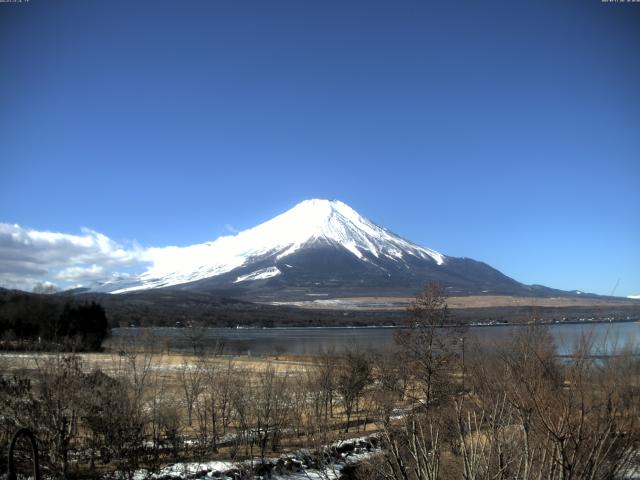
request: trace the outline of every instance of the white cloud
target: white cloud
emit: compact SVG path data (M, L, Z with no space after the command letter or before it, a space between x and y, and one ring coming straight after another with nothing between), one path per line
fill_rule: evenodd
M640 299L640 294L636 295L630 295L626 298L635 299Z
M105 277L105 267L95 264L94 264L89 267L69 267L59 271L55 277L61 280L74 282L89 279L100 279Z
M226 230L232 234L236 234L239 233L239 230L234 227L234 226L230 224L226 224L225 227Z
M145 250L136 244L126 247L114 241L105 235L90 229L82 229L82 235L77 235L35 230L0 222L0 286L28 290L44 285L48 288L58 287L65 288L70 286L68 282L85 285L95 281L106 281L125 274L116 270L134 266L144 262Z

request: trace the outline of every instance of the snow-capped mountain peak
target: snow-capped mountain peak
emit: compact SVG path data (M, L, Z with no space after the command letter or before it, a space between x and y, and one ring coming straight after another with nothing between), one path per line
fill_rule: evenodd
M239 282L270 278L281 274L281 269L276 268L275 264L303 248L317 244L327 244L342 248L364 262L373 263L380 257L400 262L409 256L433 262L437 265L443 265L447 258L438 252L416 245L398 236L360 215L345 203L335 200L313 199L303 201L287 211L259 225L232 236L223 236L214 241L185 247L168 247L149 250L150 268L132 284L124 285L120 284L104 285L104 289L115 293L182 284L221 275L241 267L248 267L259 261L263 264L253 272L239 274L234 282ZM264 268L265 259L272 262L270 267Z
M282 258L294 252L304 245L315 240L322 240L336 243L348 250L361 259L366 251L377 257L381 255L400 257L407 253L420 256L429 255L439 264L444 263L444 257L437 252L419 247L397 236L358 214L354 209L342 202L336 200L312 199L300 203L288 211L246 232L247 236L257 234L280 245L287 245L287 248L278 254L278 258Z

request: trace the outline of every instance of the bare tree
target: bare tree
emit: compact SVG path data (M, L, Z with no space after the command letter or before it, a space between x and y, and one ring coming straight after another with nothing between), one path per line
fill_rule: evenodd
M224 364L213 361L202 360L201 365L203 373L203 379L202 392L200 396L200 401L196 402L196 409L201 442L204 445L210 445L214 452L218 450L219 438L227 432L231 419L232 408L231 399L231 391L232 379L236 372L234 365L230 360Z
M258 373L257 385L254 393L253 416L253 429L258 441L260 457L263 462L270 439L273 451L277 450L281 434L289 417L290 402L290 394L288 386L288 372L279 373L273 366L269 365L266 369Z
M365 354L361 352L348 351L344 356L341 364L338 369L336 378L337 390L340 394L346 418L345 432L349 431L351 420L353 413L358 411L358 403L366 387L370 381L371 375L371 366L369 360Z
M81 417L83 425L89 436L88 444L91 452L91 469L94 469L95 452L101 452L99 457L103 464L116 460L124 472L132 473L137 466L144 435L144 419L138 415L138 409L133 395L131 386L127 378L113 378L105 374L101 370L96 370L84 378L82 389L79 396Z
M384 460L377 465L377 472L384 478L398 480L436 480L440 478L440 467L442 450L438 428L422 414L412 414L403 418L398 425L385 424L382 434L385 449L383 454Z
M192 354L195 355L202 354L207 331L207 327L205 323L201 322L195 322L190 322L190 323L181 330L183 335L183 336L192 350Z
M401 347L405 360L413 375L414 386L418 388L417 397L428 407L433 403L443 400L451 390L451 371L458 356L458 345L461 334L450 319L444 287L437 283L429 283L408 307L408 318L406 328L398 332L396 336L396 343Z
M68 475L69 455L72 440L77 433L80 413L78 397L82 387L82 364L79 357L71 355L54 355L38 361L37 376L37 397L35 407L32 411L33 416L31 420L44 445L49 446L48 455L54 474L62 479Z
M505 345L498 347L495 355L486 355L474 368L475 388L487 413L487 406L495 405L489 422L481 421L488 414L467 413L466 438L473 437L473 431L487 439L489 447L482 462L484 470L492 469L497 478L540 479L555 479L562 480L612 478L628 467L638 443L638 391L628 387L634 374L627 369L624 382L610 368L610 361L596 362L591 355L591 345L586 340L566 363L558 363L547 327L532 325L524 329ZM461 440L464 448L473 449L473 443ZM459 407L459 420L464 418ZM466 468L470 473L478 469ZM483 423L488 423L490 428L486 429ZM495 401L504 398L502 404ZM468 478L478 478L469 474Z
M372 398L377 416L387 423L393 411L404 401L406 392L409 386L410 378L410 371L397 352L376 352L377 354L372 357L372 377L375 387L372 393Z
M244 452L245 456L253 457L253 438L252 425L253 427L252 395L248 372L237 368L236 375L231 378L229 387L230 391L230 399L232 404L235 427L234 443L230 452L232 460L236 456L240 448L244 446Z
M333 348L320 352L314 359L314 368L312 371L315 378L312 382L321 394L320 400L323 408L325 424L328 422L330 417L333 417L333 412L334 398L337 386L336 383L336 372L338 363L338 356Z
M188 427L192 426L193 409L198 398L204 389L205 369L203 366L202 359L198 359L194 362L190 361L187 357L183 357L182 362L178 371L179 380L185 402L187 411Z

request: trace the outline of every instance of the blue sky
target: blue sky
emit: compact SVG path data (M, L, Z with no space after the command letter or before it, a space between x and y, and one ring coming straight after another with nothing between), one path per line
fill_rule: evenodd
M340 199L374 221L418 243L451 255L482 260L523 282L609 294L619 278L618 296L640 293L640 3L602 3L598 0L410 2L276 1L112 1L104 2L31 0L25 3L0 3L0 222L29 229L90 237L95 244L124 249L194 244L258 224L308 198ZM5 249L4 271L16 276L50 278L46 265L23 275L16 265L18 253Z

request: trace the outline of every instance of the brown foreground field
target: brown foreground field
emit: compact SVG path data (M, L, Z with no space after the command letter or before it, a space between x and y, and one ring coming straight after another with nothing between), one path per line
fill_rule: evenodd
M78 353L0 352L0 445L5 450L11 435L19 426L27 426L37 433L44 451L45 469L55 477L92 477L124 472L130 475L142 468L152 472L169 463L203 461L240 462L249 459L260 462L299 449L317 449L334 441L379 431L370 394L363 394L370 386L373 361L359 353L342 360L332 354L323 357L195 355L156 352L141 348L100 353ZM339 369L344 373L341 384Z
M412 325L397 335L395 352L367 351L321 352L312 357L270 356L181 355L128 344L104 353L6 353L0 355L0 449L7 450L12 434L21 426L34 431L42 448L43 466L49 478L96 478L106 479L183 478L203 480L214 476L198 470L190 476L161 474L167 464L215 461L248 465L244 470L230 469L222 477L246 480L268 477L282 479L283 456L294 455L302 478L358 480L605 480L634 478L640 467L640 360L634 351L593 358L594 347L587 335L570 358L558 358L548 326L534 323L518 330L488 351L469 341L460 353L460 332L451 324L442 292L436 286L411 305ZM337 442L349 437L376 435L369 452L350 465L343 460L350 453ZM328 467L342 461L340 472ZM0 458L0 469L6 469L4 453Z

